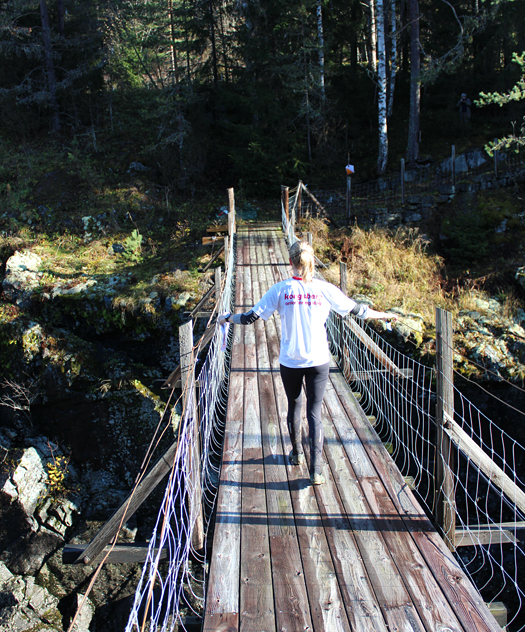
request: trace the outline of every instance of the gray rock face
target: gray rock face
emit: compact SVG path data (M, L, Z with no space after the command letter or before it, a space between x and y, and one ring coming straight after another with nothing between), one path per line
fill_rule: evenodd
M40 283L42 275L39 271L42 261L40 257L34 253L29 251L23 252L18 251L8 259L6 266L6 273L2 285L3 293L7 300L14 302L18 302L25 296L33 291Z
M24 451L21 459L12 476L12 487L17 495L12 499L17 499L22 506L28 518L32 517L40 498L44 496L47 488L47 475L40 455L35 448L31 447Z
M36 584L34 577L21 578L11 573L4 563L0 562L0 632L32 632L36 630L40 632L63 632L64 628L61 615L58 609L58 599L43 587ZM87 599L76 620L75 632L88 632L94 610L92 603ZM77 595L77 603L79 607L82 595Z

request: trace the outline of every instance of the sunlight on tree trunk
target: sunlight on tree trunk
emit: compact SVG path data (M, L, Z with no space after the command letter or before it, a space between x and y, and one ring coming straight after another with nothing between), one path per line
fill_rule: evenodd
M377 18L378 69L378 86L379 90L378 99L378 113L379 147L377 169L378 175L383 175L386 170L388 155L387 116L387 89L386 66L385 33L385 13L383 0L376 0Z
M175 45L175 28L173 10L173 4L172 0L168 0L168 8L170 27L170 50L171 72L174 79L174 83L178 85L178 78L177 65Z
M419 128L420 106L420 52L419 29L419 5L418 0L409 0L410 44L410 100L409 123L407 153L407 160L409 164L414 163L419 158Z

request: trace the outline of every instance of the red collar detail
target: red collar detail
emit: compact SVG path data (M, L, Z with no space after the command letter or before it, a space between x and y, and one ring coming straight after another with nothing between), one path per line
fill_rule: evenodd
M301 281L303 280L302 277L293 276L292 278L296 280L300 280Z

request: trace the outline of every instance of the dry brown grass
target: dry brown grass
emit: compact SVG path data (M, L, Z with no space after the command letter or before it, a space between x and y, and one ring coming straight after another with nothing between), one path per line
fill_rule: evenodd
M331 282L339 286L339 264L341 260L347 262L348 292L350 296L364 296L372 300L376 308L383 310L398 309L405 314L417 314L427 322L434 322L436 306L443 308L456 316L460 310L475 309L475 298L486 297L481 290L459 289L453 294L448 294L442 290L443 259L429 251L429 245L416 229L401 228L394 232L381 229L365 231L359 228L331 231L321 220L310 220L310 224L304 227L312 234L317 256L330 266L322 274ZM507 305L507 312L512 308Z

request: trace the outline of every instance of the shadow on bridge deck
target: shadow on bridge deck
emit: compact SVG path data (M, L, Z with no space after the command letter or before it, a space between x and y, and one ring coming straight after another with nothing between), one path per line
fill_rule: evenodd
M325 485L311 487L307 464L293 467L288 456L291 446L286 426L286 399L278 371L280 324L277 315L264 322L260 319L251 327L235 326L228 407L214 537L207 592L203 631L282 632L316 631L419 632L500 631L488 608L434 529L362 411L340 372L334 365L325 396L323 410L325 428L324 465ZM236 307L253 305L272 284L289 274L286 244L274 226L239 228Z

